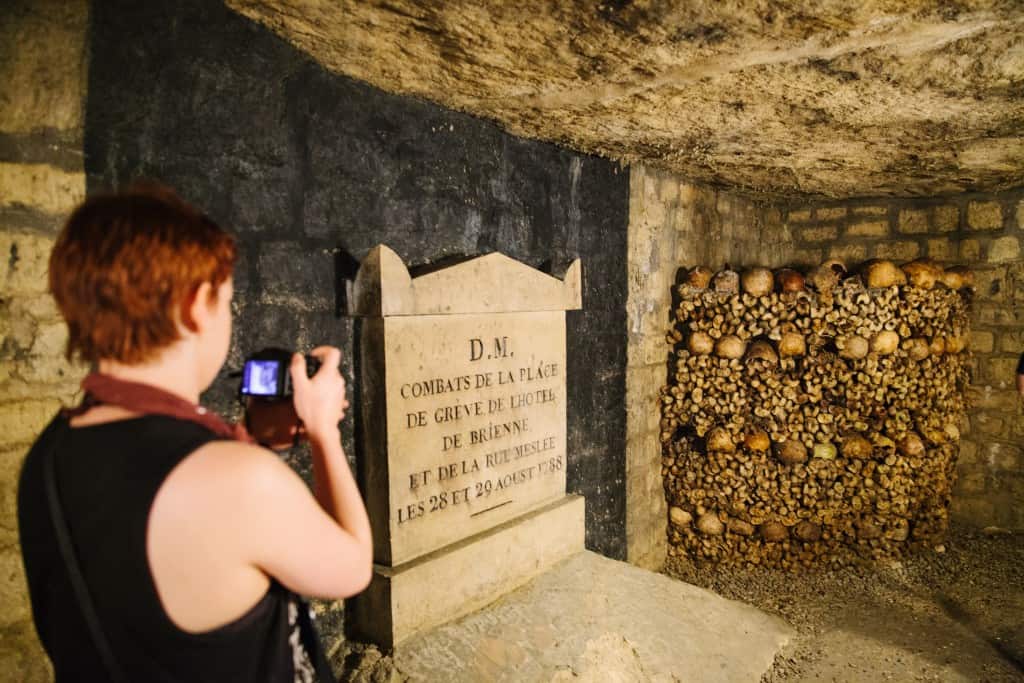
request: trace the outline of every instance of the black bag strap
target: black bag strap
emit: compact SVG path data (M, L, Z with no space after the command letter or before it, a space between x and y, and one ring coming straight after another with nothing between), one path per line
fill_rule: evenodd
M309 603L297 595L292 595L297 602L297 621L300 631L300 639L313 667L319 683L335 683L336 679L328 660L313 619L311 607Z
M70 428L66 416L57 416L58 423L56 433L53 438L53 446L45 451L43 458L45 491L51 518L60 552L63 559L83 617L89 629L94 644L112 681L116 683L128 683L127 679L116 660L100 624L95 608L80 568L71 542L69 530L58 494L55 469L56 451Z

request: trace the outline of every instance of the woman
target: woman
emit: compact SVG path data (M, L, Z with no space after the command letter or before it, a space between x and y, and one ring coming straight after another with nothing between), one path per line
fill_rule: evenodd
M55 245L50 264L50 287L69 329L68 354L91 364L95 370L82 384L88 396L80 409L58 415L30 451L21 474L18 505L21 542L37 631L60 681L276 681L311 680L310 662L300 646L299 615L292 593L341 599L363 590L371 577L371 535L365 509L341 448L338 425L347 406L338 350L323 346L311 352L323 362L316 375L308 379L302 355L293 356L294 406L313 449L315 494L275 454L233 437L231 429L196 404L226 359L231 331L233 240L213 222L164 188L138 188L119 194L91 197L71 215ZM68 562L58 543L62 517L66 524L73 559ZM75 559L83 581L85 597L75 590Z

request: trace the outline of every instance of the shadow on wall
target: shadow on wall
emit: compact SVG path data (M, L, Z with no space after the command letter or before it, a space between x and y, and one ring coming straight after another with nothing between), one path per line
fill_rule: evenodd
M89 191L122 184L142 175L168 183L240 236L240 260L236 269L235 332L226 370L206 399L221 410L234 411L234 383L225 376L251 350L267 346L306 348L321 342L335 343L352 359L353 323L345 317L345 283L369 249L384 242L411 264L436 264L453 257L500 251L517 260L554 271L579 256L584 262L584 311L568 315L568 488L587 497L587 547L617 559L625 555L624 442L626 251L629 176L613 163L507 135L491 124L420 101L394 96L329 72L268 31L215 2L95 0L93 8L85 144ZM349 364L345 378L356 394L358 377ZM349 453L353 453L351 423L343 434Z

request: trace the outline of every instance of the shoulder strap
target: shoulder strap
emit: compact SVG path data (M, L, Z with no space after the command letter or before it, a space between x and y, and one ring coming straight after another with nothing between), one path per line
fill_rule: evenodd
M297 623L300 635L300 641L314 669L318 683L332 683L336 680L314 622L312 610L308 602L296 594L292 594L292 599L296 600L297 614Z
M67 419L62 416L57 416L59 422L51 447L44 452L43 459L45 491L51 518L59 548L82 615L89 629L94 644L112 681L116 683L127 683L127 679L116 660L103 631L73 548L67 523L58 494L55 469L56 450L69 430Z

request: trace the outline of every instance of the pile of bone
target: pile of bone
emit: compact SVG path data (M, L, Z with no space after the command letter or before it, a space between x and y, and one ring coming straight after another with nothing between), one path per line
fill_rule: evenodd
M945 269L930 261L915 261L899 267L888 261L871 261L851 275L839 262L830 261L804 275L791 269L752 268L741 273L694 268L678 289L679 301L668 340L673 347L673 372L661 395L662 472L670 511L668 530L671 554L702 562L790 568L802 566L841 566L864 560L897 556L923 544L934 544L945 535L968 380L967 302L975 281L969 270L957 267Z

